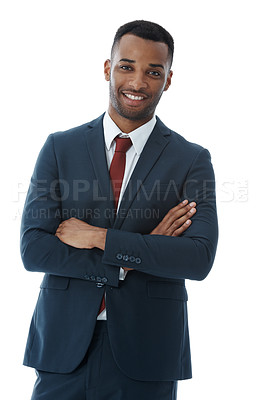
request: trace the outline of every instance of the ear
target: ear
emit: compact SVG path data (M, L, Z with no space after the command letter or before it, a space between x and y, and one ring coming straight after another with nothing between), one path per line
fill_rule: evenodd
M105 79L106 81L110 81L110 77L111 65L111 61L108 59L107 59L104 64L104 73Z
M174 71L170 70L167 78L166 84L164 90L165 91L167 91L171 84L172 76L173 76L173 72Z

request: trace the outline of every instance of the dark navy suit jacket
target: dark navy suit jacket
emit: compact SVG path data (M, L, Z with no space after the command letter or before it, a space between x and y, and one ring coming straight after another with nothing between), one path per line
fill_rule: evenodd
M39 155L33 174L24 209L21 231L21 253L26 270L45 272L30 329L25 353L24 364L40 370L63 373L71 372L79 365L86 353L92 337L100 304L105 291L109 337L115 360L121 370L131 378L139 380L173 380L191 378L191 366L187 311L187 293L184 279L202 280L208 275L213 263L217 242L217 224L214 175L209 152L200 146L188 142L183 137L169 129L158 119L154 129L147 142L131 177L117 216L113 215L114 205L105 152L102 117L66 132L58 132L49 136ZM62 243L54 234L61 221L71 217L76 217L93 225L108 228L105 250L93 249L78 249ZM189 229L180 237L170 237L150 234L167 212L185 198L197 202L197 212ZM133 268L124 281L119 281L119 268L123 266Z

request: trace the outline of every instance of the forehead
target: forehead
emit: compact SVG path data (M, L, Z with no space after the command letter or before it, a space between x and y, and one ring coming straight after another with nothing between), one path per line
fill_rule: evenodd
M144 39L131 34L126 34L120 39L119 43L115 46L114 55L113 57L115 62L118 62L121 58L126 58L134 60L136 62L140 62L158 64L156 63L167 64L168 62L168 45L162 42L157 42L150 40Z

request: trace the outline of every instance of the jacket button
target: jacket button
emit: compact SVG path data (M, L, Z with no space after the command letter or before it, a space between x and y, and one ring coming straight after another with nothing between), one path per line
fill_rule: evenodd
M141 262L141 258L137 257L135 261L137 263L135 264L140 264Z
M129 258L128 255L124 255L123 258L124 261L128 261Z
M116 256L116 257L118 260L122 260L123 257L121 253L118 253Z

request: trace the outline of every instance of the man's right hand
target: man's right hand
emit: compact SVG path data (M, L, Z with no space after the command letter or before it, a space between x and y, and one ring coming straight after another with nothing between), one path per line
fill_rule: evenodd
M180 236L192 223L190 218L196 213L196 203L192 202L188 205L188 200L184 200L183 202L179 204L175 207L169 210L163 219L157 226L150 234L158 235L173 236Z

